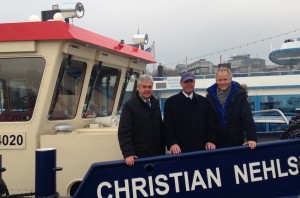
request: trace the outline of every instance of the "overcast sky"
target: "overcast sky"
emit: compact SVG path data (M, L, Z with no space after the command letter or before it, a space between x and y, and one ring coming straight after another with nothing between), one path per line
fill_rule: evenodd
M217 64L221 61L227 61L232 55L245 54L251 54L251 57L256 57L265 59L267 64L271 64L268 57L271 47L279 49L283 41L288 38L293 38L300 37L300 16L299 12L300 0L105 0L81 0L80 2L84 5L85 13L84 18L72 20L74 25L93 31L116 40L124 39L125 43L132 44L132 35L136 34L138 29L140 33L147 33L149 36L149 44L155 43L155 57L157 61L168 67L173 67L179 63L192 63L202 58ZM0 18L1 23L25 21L33 14L40 16L41 10L50 10L54 4L60 4L73 2L77 1L43 0L10 0L1 5L2 12ZM244 44L260 41L255 44L244 45ZM287 32L298 30L292 33Z

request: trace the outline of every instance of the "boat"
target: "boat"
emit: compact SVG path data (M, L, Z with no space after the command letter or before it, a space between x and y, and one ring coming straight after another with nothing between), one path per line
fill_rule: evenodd
M59 195L66 197L142 197L198 197L204 193L215 196L224 193L230 195L254 195L260 187L273 188L269 195L267 190L262 195L280 197L294 195L299 196L299 167L299 140L288 140L258 144L257 150L251 151L245 146L209 151L202 151L177 155L169 155L138 159L135 167L129 167L124 164L118 142L117 133L120 112L125 101L132 97L135 90L138 76L144 73L147 65L157 62L150 53L143 49L121 41L115 40L70 24L57 14L65 12L82 18L84 8L81 3L73 4L74 9L57 7L49 12L41 12L44 20L40 21L30 17L36 21L0 24L0 150L2 159L0 164L6 169L1 175L9 194L3 196L35 194L37 190L36 186L40 181L40 177L35 178L37 168L41 173L50 174L46 169L36 164L37 151L55 151L55 167L50 168L50 173L55 175L55 183L51 185ZM249 86L249 92L273 93L272 82L275 76L262 77L260 81L252 82L265 86L256 88ZM299 78L290 75L289 82L280 87L292 86L289 93L294 95L289 104L297 104L299 89ZM138 46L147 44L147 35L135 37ZM171 90L176 91L176 81L165 83ZM155 94L164 93L155 81ZM275 106L277 101L267 100ZM57 193L48 195L41 197L53 197ZM198 86L205 81L197 81ZM159 95L162 103L164 95ZM235 194L233 188L239 190ZM285 77L276 76L280 79Z
M170 197L174 198L187 197L223 197L223 196L235 198L243 197L247 198L256 197L299 197L299 182L300 178L299 169L299 161L300 139L295 139L272 142L259 143L255 150L251 150L245 146L241 146L229 148L194 152L140 159L137 159L134 167L129 167L122 161L105 162L92 164L77 192L73 198L90 197Z
M300 61L300 55L299 57L300 49L300 38L295 38L297 39L286 39L279 50L275 50L270 53L269 55L269 59L273 62L279 65L290 65L288 66L298 65Z
M122 40L118 41L70 24L60 18L63 12L83 15L83 8L81 2L73 5L68 4L67 9L60 7L50 11L51 18L48 13L42 12L45 20L39 21L32 17L35 21L0 24L0 151L2 155L2 164L7 170L1 174L10 194L18 194L35 192L35 150L43 148L55 148L57 152L56 163L64 170L57 173L57 192L63 196L73 196L90 165L94 162L122 159L117 138L117 127L118 113L127 97L123 94L135 91L137 77L142 74L148 64L152 64L156 62L153 56L148 52L132 45L130 40L128 44ZM133 38L134 44L145 45L147 41L145 34Z
M219 197L223 195L230 197L299 197L300 163L299 153L300 139L279 140L282 132L287 128L290 118L300 112L300 70L286 71L261 72L249 73L233 73L233 79L242 84L246 84L250 103L252 108L258 136L257 149L251 150L246 146L242 146L205 151L200 151L171 155L153 157L136 160L134 167L129 167L121 160L106 162L93 163L88 171L73 198L88 197L198 197ZM160 100L161 108L163 113L165 100L180 91L180 76L173 77L159 77L155 78L153 89L154 96ZM215 82L214 75L196 75L195 93L205 96L207 88Z

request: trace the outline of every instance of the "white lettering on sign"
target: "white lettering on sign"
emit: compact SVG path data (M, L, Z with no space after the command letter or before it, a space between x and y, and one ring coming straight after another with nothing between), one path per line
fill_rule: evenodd
M138 191L145 197L149 196L148 195L144 189L145 189L146 185L146 180L143 178L133 178L132 181L132 187L133 197L137 197L137 191ZM140 185L137 184L140 183Z
M155 179L156 186L157 185L161 187L164 187L164 190L160 190L160 188L157 188L155 189L157 194L162 195L166 195L169 191L169 185L166 183L164 182L168 180L167 176L163 175L158 175ZM163 181L160 180L163 179Z
M268 162L264 161L260 162L254 162L242 165L242 170L239 165L234 165L234 171L236 184L244 183L255 182L283 177L286 177L290 175L295 175L299 174L299 170L297 168L297 158L295 157L289 157L287 161L287 164L290 168L287 170L282 170L281 165L280 159L272 160Z
M125 192L126 193L126 197L129 197L130 194L129 189L129 183L128 179L125 179L124 182L124 187L119 187L119 183L116 179L116 181L114 181L115 191L116 198L120 198L119 194L122 192Z
M294 168L294 169L295 170L291 169L288 170L291 175L298 175L299 173L298 165L297 162L298 164L298 159L295 157L291 157L289 158L288 159L288 163L289 167Z
M182 191L193 191L198 188L203 189L211 188L214 186L221 187L221 180L220 171L218 167L214 171L210 169L206 169L205 175L198 170L196 170L190 175L186 172L179 172L171 173L168 175L161 174L154 177L150 176L147 178L137 177L139 178L126 179L123 181L114 180L114 184L115 192L109 191L111 193L107 195L103 195L103 190L107 191L113 187L112 184L107 181L102 182L98 185L97 192L97 197L107 197L111 198L115 196L117 198L124 197L130 197L130 191L134 198L138 197L139 194L145 197L155 197L156 194L161 196L166 195L170 192L170 186L174 186L176 194ZM181 182L186 186L179 186Z
M97 196L100 197L117 198L124 197L128 198L132 195L133 198L142 197L150 197L163 196L169 193L177 193L186 192L204 189L217 188L222 187L221 172L221 166L214 169L194 170L179 172L175 172L167 174L160 174L155 176L141 177L119 180L115 180L113 184L107 181L104 181L99 184L97 188ZM291 176L300 174L297 165L298 160L297 157L291 156L285 162L278 159L272 159L268 161L260 161L241 164L237 165L233 165L234 178L230 181L236 182L234 184L258 182L279 178ZM226 177L231 174L225 174ZM228 172L228 170L224 170L224 172Z
M180 192L179 188L179 184L178 177L181 176L182 176L182 172L177 172L179 173L172 173L168 175L172 178L173 177L174 178L175 190L176 192Z

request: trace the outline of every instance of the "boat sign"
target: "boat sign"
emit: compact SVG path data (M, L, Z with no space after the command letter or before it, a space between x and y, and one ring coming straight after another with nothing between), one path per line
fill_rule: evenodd
M25 132L7 132L5 133L1 133L0 136L0 149L13 149L11 150L18 149L25 149L25 145L26 141L25 136Z
M85 197L107 197L111 198L130 197L211 197L281 197L300 196L300 190L299 157L300 155L300 139L295 140L284 140L258 144L256 149L251 150L246 146L241 146L229 148L206 151L202 151L175 155L170 155L140 159L137 159L133 167L126 166L123 161L119 161L96 163L91 166L74 197L74 198Z

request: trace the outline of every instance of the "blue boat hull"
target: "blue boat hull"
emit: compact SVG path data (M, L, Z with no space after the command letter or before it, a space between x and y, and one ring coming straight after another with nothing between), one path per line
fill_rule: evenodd
M123 161L116 161L93 164L90 168L74 197L74 198L85 197L176 197L241 197L296 197L300 195L300 176L299 171L300 139L294 140L286 140L262 143L258 144L257 149L251 150L245 146L180 154L138 159L133 167L126 166Z

